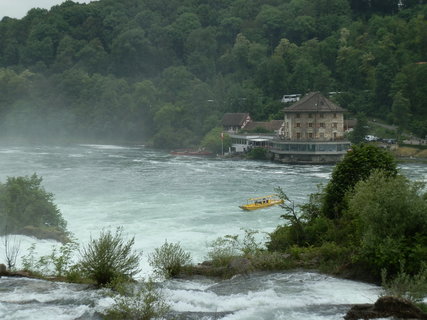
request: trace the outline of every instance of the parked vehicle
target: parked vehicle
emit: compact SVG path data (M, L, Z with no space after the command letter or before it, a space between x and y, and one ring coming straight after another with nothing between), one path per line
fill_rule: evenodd
M378 137L371 135L366 135L364 139L366 140L364 141L370 141L370 142L374 141L378 141L379 139Z

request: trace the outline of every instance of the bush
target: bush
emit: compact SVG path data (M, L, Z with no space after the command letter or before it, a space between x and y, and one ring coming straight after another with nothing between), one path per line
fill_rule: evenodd
M68 278L70 272L76 266L72 266L72 256L79 246L75 240L72 240L58 247L53 246L50 254L36 258L36 245L32 244L27 250L27 254L22 257L22 263L24 270L43 277L46 276L62 277L66 276Z
M213 241L209 244L210 248L208 252L208 259L212 261L213 266L218 267L226 266L230 263L232 259L241 255L241 253L239 249L237 240L238 236L227 235L223 237L220 237Z
M157 289L152 281L148 281L147 283L140 283L135 286L126 287L122 285L119 290L119 293L114 297L115 303L110 309L108 309L104 315L104 319L111 320L140 320L161 319L168 313L170 309L169 305L165 302L164 298L159 290Z
M122 236L122 229L117 227L115 234L112 234L111 231L102 231L98 239L91 239L88 245L81 250L81 259L80 263L81 269L87 277L93 280L99 285L106 285L116 278L131 278L140 271L139 266L140 255L132 251L134 243L134 237L126 243Z
M244 230L245 233L243 238L240 238L239 235L227 235L223 237L218 238L209 244L211 248L208 253L208 259L210 259L215 267L227 266L234 258L243 256L249 258L260 253L266 247L260 242L258 242L255 236L258 232L253 230Z
M400 271L400 264L404 263L405 270L411 274L418 273L423 263L427 262L426 248L427 244L427 200L423 192L423 184L411 182L403 176L389 177L383 173L377 172L371 176L368 180L359 182L356 186L353 194L349 200L348 219L355 222L355 232L352 236L361 259L372 267L373 271L379 275L379 270L385 268L392 276Z
M181 248L179 244L169 243L166 241L160 248L156 248L153 254L149 255L149 263L153 268L155 273L160 276L167 278L173 277L177 276L180 272L183 266L191 263L191 255L187 253Z
M382 285L386 295L391 296L407 299L415 303L421 302L427 294L427 268L423 267L418 274L412 276L405 272L402 265L400 272L392 279L387 279L387 273L386 269L383 269L381 274L382 280Z
M343 160L336 165L332 173L331 179L325 188L322 210L323 215L329 218L334 219L341 217L342 212L347 206L345 199L346 193L352 191L357 182L366 179L376 170L381 170L392 176L397 175L397 169L396 162L392 155L387 151L372 145L364 144L359 145L353 145L351 151L347 153Z
M249 151L246 156L248 159L255 160L266 160L267 158L267 150L264 148L258 147Z
M273 232L269 234L270 239L267 243L267 249L270 251L275 251L284 252L291 246L295 244L297 239L296 234L293 227L287 225L277 226Z
M269 234L270 240L267 244L267 248L271 251L286 251L289 247L294 245L303 246L321 245L325 241L329 241L333 232L334 226L332 221L321 214L320 208L323 195L320 191L311 195L308 203L301 205L295 205L293 201L288 198L281 188L276 188L277 195L285 202L280 206L286 211L281 217L288 221L289 224L277 227L273 233Z
M288 256L278 252L271 252L263 251L265 252L260 252L256 255L252 257L251 262L254 268L258 270L263 270L263 271L267 270L271 271L288 269L296 267L295 260L289 258Z

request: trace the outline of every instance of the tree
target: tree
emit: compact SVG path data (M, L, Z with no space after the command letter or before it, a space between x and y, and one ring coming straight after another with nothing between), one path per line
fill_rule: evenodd
M345 198L345 194L352 191L357 182L366 179L376 170L383 170L387 175L394 176L397 174L396 162L392 155L387 151L373 145L367 144L353 145L351 150L345 156L342 161L337 164L333 170L331 179L326 186L324 190L324 198L322 207L322 211L325 216L331 219L335 219L341 216L343 211L347 206Z
M353 144L357 144L363 142L366 135L367 135L368 131L368 123L365 114L361 113L360 112L357 116L357 121L356 125L354 129L351 133L350 136L350 140Z
M66 233L66 223L57 207L53 202L53 194L46 192L41 185L42 178L34 174L30 177L8 177L6 184L0 184L0 218L4 224L8 226L7 232L12 233L22 233L24 227L31 226L43 229L51 229L56 230L62 233Z
M363 262L369 264L377 276L384 267L391 276L403 269L413 275L419 272L426 261L427 253L427 200L423 183L413 182L401 175L390 176L383 172L375 171L366 181L360 181L356 184L348 202L348 214L355 222L358 242L354 244L358 251Z
M408 128L409 120L410 122L410 104L409 100L404 97L401 91L400 91L394 96L391 111L391 116L395 124L399 125L399 127L400 131L401 131Z
M216 127L206 134L202 140L201 145L203 147L210 151L215 153L220 155L223 151L227 151L231 145L231 139L228 134L223 134L222 132L222 128L220 127Z
M140 28L137 28L128 30L122 33L113 40L112 47L112 53L115 63L116 71L119 75L130 76L141 74L149 75L152 70L151 65L153 57L153 49L151 43L147 38L144 31Z
M92 279L99 285L105 285L110 283L114 280L120 278L130 279L140 271L139 266L140 254L133 251L134 237L126 242L123 238L123 232L122 228L117 228L114 235L111 231L101 231L99 238L95 239L91 238L87 246L83 247L81 253L81 259L79 263L83 272L91 279Z
M282 10L277 7L272 6L268 5L262 5L261 9L256 18L256 21L261 27L265 37L269 40L270 47L276 46L280 36L283 31L284 27L284 22Z

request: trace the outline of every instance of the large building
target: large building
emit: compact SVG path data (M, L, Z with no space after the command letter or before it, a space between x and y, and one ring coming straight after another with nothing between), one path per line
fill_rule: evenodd
M307 95L289 107L284 109L284 140L311 140L324 141L341 140L344 136L344 112L347 111L323 96L318 91Z
M344 114L346 110L337 105L333 102L322 95L318 92L314 92L306 95L289 107L284 109L284 126L283 135L278 139L273 141L270 149L275 160L291 163L333 163L340 160L350 147L350 142L345 140L344 135Z

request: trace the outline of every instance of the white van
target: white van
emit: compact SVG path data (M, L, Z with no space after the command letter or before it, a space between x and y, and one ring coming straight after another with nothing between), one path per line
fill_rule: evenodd
M377 141L379 138L375 136L371 135L366 135L364 139L366 140L364 141Z

